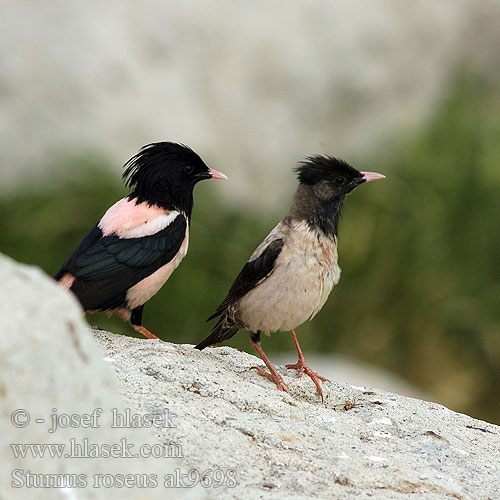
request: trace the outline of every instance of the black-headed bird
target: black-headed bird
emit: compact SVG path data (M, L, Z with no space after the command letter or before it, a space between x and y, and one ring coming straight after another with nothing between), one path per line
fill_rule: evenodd
M170 142L157 142L145 146L124 164L123 178L131 193L110 207L101 219L90 231L61 267L54 277L64 288L69 289L75 294L85 311L101 311L116 312L126 321L130 319L133 328L149 338L158 338L141 325L144 305L165 283L186 254L188 248L189 228L193 202L193 191L195 184L204 179L228 179L224 174L208 167L199 156L187 146Z
M228 340L241 329L249 330L251 344L267 366L269 372L259 367L254 367L259 374L272 380L280 390L288 392L286 385L265 354L260 344L260 332L290 331L298 354L298 363L285 365L291 369L297 369L299 378L305 372L315 383L318 394L323 398L320 382L327 380L311 369L306 363L295 333L295 328L314 317L323 306L333 287L339 282L340 270L337 261L337 242L340 211L346 195L362 183L384 178L381 174L370 172L360 172L342 160L327 156L311 156L296 168L299 183L290 212L269 234L257 248L236 278L228 293L209 320L219 316L218 321L208 336L195 347L199 349Z

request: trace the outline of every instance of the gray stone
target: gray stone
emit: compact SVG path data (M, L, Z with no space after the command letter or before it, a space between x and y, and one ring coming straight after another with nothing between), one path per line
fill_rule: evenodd
M200 353L191 346L130 338L96 330L95 337L117 374L123 397L138 409L147 413L162 405L176 415L177 428L158 433L159 442L173 441L182 445L186 467L200 470L236 471L238 486L209 490L214 499L329 499L333 498L430 499L454 498L465 499L500 499L500 427L452 411L438 404L400 396L377 389L334 383L323 383L325 400L322 404L309 377L295 378L295 372L282 367L278 369L291 393L279 392L272 383L248 368L263 363L255 357L229 347L209 348Z
M161 447L151 431L141 420L139 428L113 428L112 424L119 424L118 416L137 415L138 410L120 397L115 375L95 343L76 300L37 268L20 265L0 254L0 464L0 499L51 499L72 500L110 498L146 500L166 498L161 479L184 465L178 458L172 458L171 447ZM20 445L50 445L54 453L62 452L62 458L51 457L47 446L43 458L31 455L42 449L28 448L23 459ZM175 498L197 499L206 496L203 488L175 490ZM159 485L155 488L107 487L125 481L126 474L131 484L152 483L155 474ZM168 458L129 458L129 454L145 455L162 451ZM166 416L155 424L167 425L172 417ZM59 427L53 427L54 415L58 415ZM162 433L164 442L168 434Z
M188 345L177 345L157 340L136 339L88 328L74 296L64 291L38 269L17 264L0 255L0 451L0 499L83 499L92 498L153 499L159 498L284 499L378 498L383 499L500 499L500 427L459 414L437 404L400 396L382 390L334 382L322 384L326 400L322 404L309 377L295 378L295 372L278 366L291 394L280 393L272 383L248 368L263 363L253 356L228 347L209 348L201 352ZM71 458L67 456L72 438L80 446L88 439L87 455L91 455L91 444L133 444L131 451L160 450L167 458L126 458L122 447L115 451L116 458ZM158 485L147 488L94 488L94 477L103 482L120 479L116 474L131 474L131 482L156 474ZM39 457L31 456L32 446L24 458L15 456L13 444L65 445L63 458ZM46 485L59 484L67 474L81 474L87 481L87 487L63 488L13 487L27 481L28 470ZM113 408L123 418L128 414L131 425L138 419L137 428L112 428ZM102 408L97 427L87 427L96 408ZM79 415L74 427L66 427L63 415ZM160 424L144 429L155 415L163 416ZM52 433L52 414L58 414L60 426ZM185 487L166 489L165 484ZM187 487L198 482L198 488Z
M307 362L318 372L323 376L339 383L346 383L356 386L363 386L368 384L388 392L393 392L397 394L414 398L429 400L435 400L432 394L414 385L397 374L376 366L373 364L339 353L322 354L315 352L307 353ZM275 364L286 364L291 362L296 356L296 351L274 353L268 357Z

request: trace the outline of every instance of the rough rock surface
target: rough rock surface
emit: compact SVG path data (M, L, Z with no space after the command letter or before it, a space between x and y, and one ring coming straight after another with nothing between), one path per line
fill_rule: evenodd
M176 442L182 446L186 467L200 470L236 471L238 484L233 488L223 486L210 492L213 498L232 499L316 499L349 498L417 499L421 498L500 499L500 427L452 411L440 405L400 396L375 389L332 383L324 383L325 400L323 405L308 377L297 379L294 372L281 367L279 371L288 385L290 395L277 391L274 385L248 368L263 363L253 356L228 347L210 348L200 352L187 345L130 338L96 330L94 335L117 374L123 397L133 406L147 413L162 405L175 415L176 427L157 434L161 442Z
M0 254L0 499L77 500L108 498L133 499L165 499L165 491L162 487L148 488L107 487L125 480L122 476L130 474L128 481L140 482L148 475L156 474L160 479L183 465L176 458L128 458L128 454L143 454L159 445L154 436L147 428L113 428L113 409L117 416L114 423L119 424L118 415L126 416L128 401L120 399L116 378L92 338L77 301L37 268L20 265ZM176 490L176 498L186 499L204 498L203 488ZM26 457L21 456L20 445L38 446L26 451ZM50 451L56 452L63 446L62 458L50 458ZM43 457L35 456L45 444L50 446L45 448ZM115 445L114 449L102 447L97 452L96 445ZM60 425L53 427L55 414ZM170 448L164 448L167 455L171 457ZM70 422L65 415L76 416Z
M76 301L38 269L17 264L0 255L0 459L0 499L79 499L96 498L145 499L167 498L280 499L378 498L385 499L500 499L500 427L456 413L441 406L369 388L333 383L324 383L325 402L320 401L309 378L296 379L294 372L279 367L291 394L279 393L273 385L248 368L262 363L254 357L228 347L212 348L199 352L191 346L131 338L88 328ZM132 444L132 454L145 444L152 450L168 451L168 457L128 457L121 447L111 456L93 457L91 444ZM24 456L15 456L12 444L64 445L62 458L43 456L32 456L33 447ZM156 475L158 484L148 483L147 487L107 487L119 474L132 474L132 481ZM88 484L70 487L49 483L69 474L81 474ZM88 439L87 458L66 456L72 439L81 446ZM128 428L111 427L113 408L124 417L129 410L129 424L139 426ZM13 487L13 481L27 483L28 471L47 487ZM82 416L92 415L96 408L103 409L96 426ZM96 474L104 476L102 487L93 487ZM77 415L75 426L62 415ZM53 415L57 415L60 426L53 432Z
M370 363L342 354L323 354L316 352L307 352L307 362L319 373L325 377L338 383L346 383L350 385L363 386L368 383L370 386L401 395L429 401L433 400L432 394L414 385L397 374L378 367ZM293 362L296 355L296 351L271 353L270 359L274 364L283 365Z

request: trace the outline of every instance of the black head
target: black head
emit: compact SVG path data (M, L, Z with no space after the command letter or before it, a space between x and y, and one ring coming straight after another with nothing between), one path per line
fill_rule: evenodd
M372 172L360 172L342 160L327 156L318 155L309 157L295 169L300 183L295 199L293 210L293 215L307 220L310 226L318 227L326 234L336 237L338 220L345 196L362 183L384 178L383 175Z
M124 166L125 170L122 176L126 184L131 190L129 198L138 198L139 203L144 201L170 209L174 208L184 210L189 216L192 208L192 194L195 184L201 180L213 178L226 178L223 174L207 167L199 155L185 145L169 142L157 142L142 147L140 151L126 162Z
M313 191L316 196L321 199L333 199L345 196L359 185L365 181L363 174L342 160L327 156L310 156L295 169L300 183L313 187Z

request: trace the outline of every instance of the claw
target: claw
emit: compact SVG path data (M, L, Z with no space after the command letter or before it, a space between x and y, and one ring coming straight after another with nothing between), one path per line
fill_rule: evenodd
M278 373L273 370L274 374L266 371L262 368L257 366L252 366L254 367L250 367L250 369L254 369L257 371L258 375L263 376L267 378L276 384L277 388L280 390L288 393L289 392L287 387L282 378Z
M288 393L289 391L282 378L276 371L264 352L260 344L260 332L251 337L251 345L259 355L266 365L270 372L265 371L263 368L255 366L249 369L255 369L259 375L263 376L274 382L279 390L283 391Z
M292 336L297 350L298 356L298 361L293 364L288 364L284 366L289 369L297 369L298 371L297 377L300 378L304 372L311 378L315 385L317 390L318 395L321 397L322 402L324 402L323 394L321 386L319 381L326 381L330 382L330 380L320 375L309 367L306 363L296 336L294 330L291 330Z
M293 369L297 369L298 371L297 377L300 378L304 372L310 377L316 386L318 395L321 397L322 402L324 401L322 389L319 380L326 381L330 382L330 380L320 375L309 367L305 362L304 358L300 359L294 364L287 364L285 368Z

